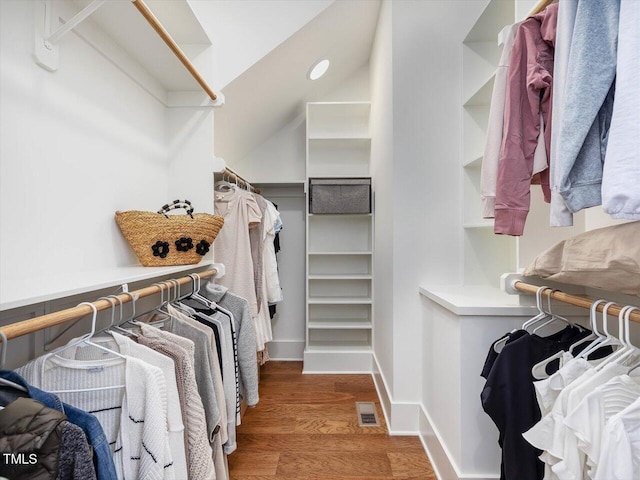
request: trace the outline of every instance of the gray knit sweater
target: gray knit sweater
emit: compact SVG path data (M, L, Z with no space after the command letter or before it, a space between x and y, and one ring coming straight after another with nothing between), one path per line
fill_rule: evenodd
M249 406L256 406L259 400L258 385L258 374L256 348L256 342L254 324L250 314L249 304L246 300L230 292L226 287L209 282L199 293L229 311L233 315L237 341L241 388L244 393L246 401Z

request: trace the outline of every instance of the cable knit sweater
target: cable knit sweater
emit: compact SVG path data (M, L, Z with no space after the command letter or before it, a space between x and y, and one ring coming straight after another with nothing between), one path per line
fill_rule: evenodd
M143 335L138 338L138 342L164 354L173 359L176 367L176 379L183 409L183 420L185 428L186 448L189 478L195 480L215 480L216 476L212 458L213 454L208 436L206 419L201 397L198 392L194 369L194 344L190 340L142 323L141 330Z
M174 475L168 445L167 422L163 407L166 402L166 390L165 381L161 370L135 358L115 358L93 346L82 347L72 347L60 353L64 356L39 357L16 371L29 382L39 388L57 393L63 401L96 415L114 448L114 457L118 478L123 479L158 480L174 480ZM119 385L126 387L80 392L67 392L67 390L94 389ZM90 360L75 360L77 356L94 357Z

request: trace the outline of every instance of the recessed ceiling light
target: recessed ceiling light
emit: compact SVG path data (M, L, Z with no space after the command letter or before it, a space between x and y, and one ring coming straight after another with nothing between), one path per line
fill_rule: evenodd
M314 63L310 69L308 73L308 78L311 80L317 80L325 74L329 67L330 63L328 59L323 59Z

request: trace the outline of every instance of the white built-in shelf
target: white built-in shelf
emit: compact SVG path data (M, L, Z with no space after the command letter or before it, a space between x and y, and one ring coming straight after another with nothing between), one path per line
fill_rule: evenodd
M310 342L310 343L306 350L307 352L318 353L324 353L331 354L337 352L371 352L371 347L369 342L364 342L358 343L351 341L347 341L341 342L336 340L328 343L320 343Z
M355 319L349 320L321 319L317 320L310 320L308 326L309 329L326 329L330 330L339 329L361 329L368 330L372 328L371 322L367 320L359 320Z
M94 269L82 272L70 273L58 272L54 275L47 274L46 278L35 277L31 278L3 280L0 292L0 311L6 310L99 290L135 282L149 280L156 278L170 276L209 267L213 264L213 260L207 260L195 265L188 265L165 267L155 267L131 266L100 269Z
M496 0L490 0L480 16L465 38L464 43L476 42L493 41L497 42L497 33L505 26L514 23L515 14L514 1Z
M309 280L372 280L372 275L368 274L310 274L308 277Z
M313 304L318 305L367 305L372 303L372 299L369 297L310 297L308 302L311 306Z
M463 225L464 229L493 229L494 227L494 222L491 220L485 220L487 221L470 222L466 223Z
M369 213L365 214L366 213L356 213L346 214L342 213L336 214L317 214L309 213L308 216L310 217L327 218L338 217L336 218L345 217L373 217L373 214Z
M332 135L317 135L309 136L309 142L316 142L339 141L343 141L347 142L351 141L367 143L371 143L371 137L367 135L363 136L341 135L334 134Z
M337 251L333 252L327 251L323 251L321 252L310 252L307 254L312 255L372 255L373 251Z
M463 166L465 168L480 168L482 164L483 157L483 153L479 153L475 155L473 155L473 158L467 159L464 161Z
M520 305L520 296L507 294L498 288L484 285L456 285L452 286L420 287L419 293L428 298L459 316L505 316L534 315L538 309L532 305Z
M464 101L463 106L467 107L472 106L479 106L490 105L495 79L495 71L479 88Z

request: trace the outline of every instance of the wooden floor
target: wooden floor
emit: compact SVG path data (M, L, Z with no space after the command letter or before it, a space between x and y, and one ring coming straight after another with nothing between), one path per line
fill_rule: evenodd
M237 431L238 450L228 457L231 480L364 480L437 480L418 437L392 437L388 434L371 375L302 375L302 362L269 362L261 369L260 386L260 401L257 407L248 409ZM355 407L355 401L374 401L377 406L381 427L359 427Z

